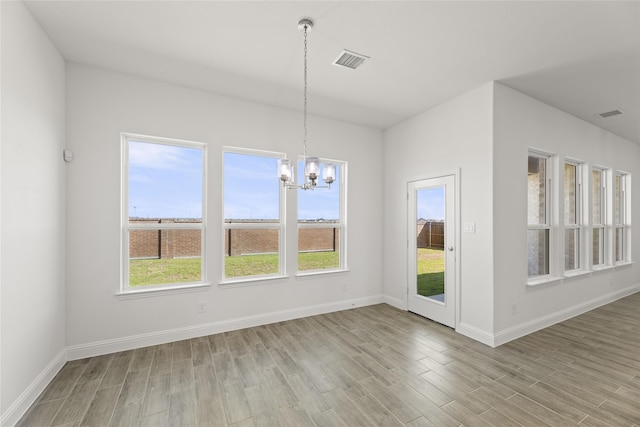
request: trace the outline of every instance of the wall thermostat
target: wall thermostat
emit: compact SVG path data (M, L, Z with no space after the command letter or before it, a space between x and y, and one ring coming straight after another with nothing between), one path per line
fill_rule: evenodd
M72 151L68 149L64 149L63 152L63 158L66 163L71 162L73 159L73 153Z

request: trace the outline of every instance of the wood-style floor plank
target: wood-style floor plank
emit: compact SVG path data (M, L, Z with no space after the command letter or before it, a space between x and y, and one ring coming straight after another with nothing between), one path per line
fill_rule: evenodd
M495 349L475 342L441 325L383 304L288 321L68 362L18 423L18 427L124 426L128 427L199 426L225 427L264 426L387 426L394 427L525 426L640 427L640 293L628 297L504 345Z

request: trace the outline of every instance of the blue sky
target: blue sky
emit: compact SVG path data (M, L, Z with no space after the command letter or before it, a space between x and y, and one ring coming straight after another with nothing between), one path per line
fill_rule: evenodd
M435 187L431 188L421 189L417 192L417 197L416 201L417 207L417 218L440 220L443 220L445 216L445 200L444 187Z
M147 218L202 218L202 149L129 141L129 216Z
M277 169L277 159L268 157L250 155L226 152L224 156L224 219L279 219L279 181L276 177Z
M233 153L226 152L224 158L224 219L278 219L279 203L279 191L281 183L277 177L277 158ZM339 219L339 186L334 184L331 189L321 188L310 191L297 190L299 207L298 212L300 219ZM298 162L295 179L299 182L300 178L302 162ZM288 190L290 195L289 201L293 202L292 190ZM340 174L337 170L337 183L340 178Z
M202 218L202 149L129 141L129 216L145 218ZM281 183L276 176L277 168L277 158L233 153L224 153L224 219L277 219L279 212L279 193ZM331 189L318 189L311 191L298 190L299 219L337 219L339 215L339 182L342 172L337 168L337 180ZM294 203L293 190L289 190L289 202ZM215 209L218 204L214 202L209 209ZM300 163L296 172L302 171ZM209 185L218 185L209 181Z

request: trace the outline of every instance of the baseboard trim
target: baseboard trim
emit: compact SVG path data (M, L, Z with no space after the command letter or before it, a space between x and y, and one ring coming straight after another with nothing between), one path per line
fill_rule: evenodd
M194 338L251 327L299 318L382 303L384 299L382 295L367 297L305 307L222 321L142 334L66 347L68 360L74 360L138 348Z
M55 376L63 367L67 360L67 353L66 349L62 349L59 353L32 382L27 388L0 417L0 426L12 426L16 424L36 400Z
M455 330L459 333L472 339L492 347L496 347L495 340L495 336L491 333L468 324L461 322Z
M405 302L400 299L388 296L389 295L383 295L382 298L382 302L392 306L401 310L406 311L407 308Z
M493 336L494 346L495 347L558 323L615 301L640 291L640 283L623 289L568 308L528 322L506 329L497 333Z

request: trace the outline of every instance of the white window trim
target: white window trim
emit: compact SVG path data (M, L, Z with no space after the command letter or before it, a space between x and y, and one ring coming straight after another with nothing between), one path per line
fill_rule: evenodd
M597 165L593 165L590 169L589 182L590 194L589 201L590 199L589 246L589 264L591 270L596 271L606 269L612 266L610 253L612 248L611 241L609 220L612 216L612 203L610 203L612 194L609 181L610 169L606 167ZM601 199L600 203L601 209L601 222L597 224L594 222L593 185L593 171L600 171L601 175ZM593 264L593 232L597 229L603 230L601 238L602 242L598 250L602 252L601 257L602 262L599 264Z
M588 272L585 267L589 254L587 242L585 226L588 222L588 208L586 204L588 194L584 194L588 191L588 186L583 185L589 169L585 167L585 162L567 157L562 164L567 164L575 166L576 170L576 202L576 224L567 224L563 222L563 231L565 234L567 229L573 229L578 230L579 245L576 249L579 254L579 261L576 268L569 270L565 270L564 257L561 264L564 277L575 277ZM566 250L563 238L563 255ZM564 206L564 190L562 196L563 201L562 205ZM564 214L562 218L564 221Z
M559 205L560 193L559 189L554 186L556 171L558 167L558 157L554 154L532 148L528 149L528 157L531 156L545 159L546 163L545 168L546 175L545 192L545 224L527 224L527 230L549 230L548 245L548 274L527 277L527 285L533 286L561 281L561 277L558 273L557 248L558 244L557 237L560 233L555 233L558 228L557 210L556 205Z
M221 240L221 254L222 258L219 285L258 284L258 282L271 282L278 279L287 278L286 271L287 260L286 241L286 190L281 184L279 187L279 214L280 218L278 223L226 223L224 216L224 157L225 153L231 153L256 156L268 157L278 159L287 159L286 153L229 146L222 146L222 162L223 168L221 181L222 185L221 194L222 194L221 207L222 228L223 236ZM279 272L271 274L235 277L225 278L225 244L224 235L228 229L252 229L250 228L271 229L275 229L279 230L279 240L278 244L279 256ZM276 178L276 171L274 168L274 181Z
M121 271L120 288L116 295L122 299L199 291L210 286L207 282L206 255L206 237L207 177L208 164L207 147L205 143L161 137L122 132L121 137L121 166L122 170L121 191ZM129 193L128 152L129 141L141 142L198 149L202 150L202 222L198 224L190 223L182 224L178 223L170 224L144 224L130 225L129 220L129 202L128 197ZM160 284L156 285L147 285L140 287L129 287L129 231L134 230L143 230L146 229L201 229L201 281Z
M308 228L339 228L339 242L340 246L339 259L339 267L331 269L321 269L300 271L297 264L298 252L296 249L296 277L326 274L348 271L347 260L347 189L347 175L348 166L347 161L331 159L320 158L320 163L332 163L340 166L340 173L341 173L339 185L340 193L340 218L339 222L333 223L301 223L297 221L297 213L296 216L297 230ZM299 157L298 161L303 160L303 157ZM321 191L321 189L313 191Z
M621 192L620 201L622 206L620 206L621 219L619 223L616 223L615 215L613 215L613 242L614 246L613 259L616 266L625 265L632 263L631 252L631 228L630 224L631 212L631 207L630 174L623 171L616 171L614 177L620 177L621 185ZM623 256L621 260L615 260L615 238L618 228L622 228L623 242ZM615 193L615 182L614 180L613 190ZM615 195L612 199L615 203Z

